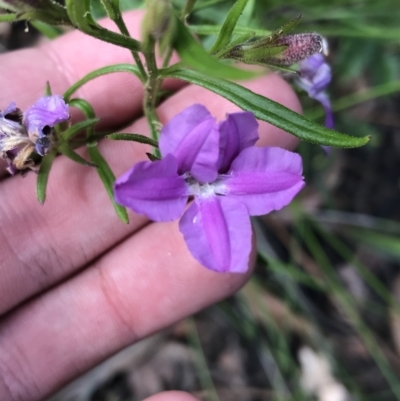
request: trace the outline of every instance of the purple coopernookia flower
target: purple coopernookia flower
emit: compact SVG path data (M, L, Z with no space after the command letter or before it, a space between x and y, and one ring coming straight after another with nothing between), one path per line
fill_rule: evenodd
M323 54L318 53L309 57L300 63L300 77L296 80L296 84L301 88L307 92L309 97L319 101L322 105L325 111L325 126L332 130L334 125L333 120L333 116L331 104L328 96L325 91L325 90L331 81L332 76L330 66L326 63Z
M20 112L17 108L15 102L12 102L4 111L0 111L0 157L6 161L8 166L8 170L11 174L15 174L16 170L13 164L13 161L17 154L17 147L24 136L24 130L21 124L21 116Z
M39 155L44 156L48 151L51 144L49 136L49 129L53 127L57 124L65 121L69 119L69 107L60 95L53 95L42 97L23 114L23 121L29 136L35 144L35 150Z
M15 174L19 170L23 170L33 167L35 163L30 157L34 149L39 155L43 156L48 153L53 143L53 133L52 128L57 124L69 119L69 108L60 95L52 95L41 98L22 115L20 111L13 101L4 111L0 111L0 157L6 160L8 166L8 170L11 174Z
M249 216L265 214L280 209L289 203L304 185L302 174L302 162L299 155L280 148L253 146L258 138L258 123L251 112L241 112L228 115L226 120L218 124L203 105L195 104L176 116L162 129L159 144L162 159L154 162L147 161L139 162L117 180L115 184L115 197L116 201L155 221L171 221L181 217L179 226L190 252L204 266L215 271L243 273L248 269L252 232ZM193 202L185 209L189 198L193 198Z

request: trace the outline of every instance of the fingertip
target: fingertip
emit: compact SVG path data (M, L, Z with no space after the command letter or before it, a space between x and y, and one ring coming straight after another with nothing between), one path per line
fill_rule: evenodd
M199 401L199 399L192 395L188 393L181 391L166 391L168 392L164 392L156 394L145 399L144 401Z

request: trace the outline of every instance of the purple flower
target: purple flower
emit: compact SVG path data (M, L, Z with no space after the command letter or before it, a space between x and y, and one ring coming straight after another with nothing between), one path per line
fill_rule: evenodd
M69 119L69 108L61 96L57 95L52 95L50 96L42 97L24 113L23 119L27 132L29 136L35 144L35 150L39 155L44 156L48 151L51 145L51 128L57 124L65 121Z
M61 96L53 95L52 96L42 97L22 115L20 111L13 101L4 111L0 112L0 157L6 160L8 166L8 170L11 174L15 174L19 170L24 170L28 168L33 168L35 164L31 157L32 152L36 151L39 155L44 156L51 149L53 142L53 132L52 128L57 124L69 119L69 112L68 107Z
M21 114L19 108L18 110L14 101L4 111L0 111L0 157L6 161L8 166L8 171L12 174L16 174L16 169L13 164L13 161L17 154L17 148L20 144L20 143L26 139L23 126L21 124Z
M162 130L159 145L163 159L153 162L139 162L115 182L115 201L157 221L171 221L183 215L180 221L180 230L192 255L204 266L215 271L243 273L248 269L252 233L249 215L260 215L279 209L288 204L304 185L302 174L302 162L299 155L279 148L262 148L253 146L258 138L258 124L252 113L242 112L228 115L226 120L218 125L204 106L195 104L174 117ZM195 200L185 209L188 201L192 196Z
M325 120L325 127L332 129L334 125L333 120L333 116L331 104L325 90L331 81L331 67L326 63L322 54L318 53L309 57L300 63L300 77L296 80L296 84L308 93L308 96L320 102L324 108L326 117Z

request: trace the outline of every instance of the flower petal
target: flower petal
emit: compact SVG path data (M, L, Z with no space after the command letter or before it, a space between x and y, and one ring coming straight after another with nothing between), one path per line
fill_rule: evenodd
M167 155L164 159L154 162L139 162L117 180L115 184L115 199L117 203L128 207L140 214L144 214L154 221L171 221L177 219L182 215L188 199L188 189L183 178L177 174L178 165L176 159L171 155Z
M7 116L7 115L12 113L16 111L17 109L16 104L15 102L11 102L10 104L5 110L1 111L0 112L0 118L3 118Z
M24 113L24 122L29 135L35 134L39 137L43 135L42 129L46 126L54 127L54 125L69 119L69 108L61 96L57 95L53 95L51 96L46 96L41 98Z
M217 174L217 163L219 151L219 132L214 119L210 114L205 107L199 104L196 104L187 108L172 119L162 129L159 143L161 153L164 157L168 154L173 154L178 161L178 171L180 175L190 171L192 176L202 183L215 181Z
M227 119L221 123L219 128L220 132L220 154L218 164L218 171L222 173L226 172L229 168L232 162L239 154L244 149L254 145L259 138L258 133L258 123L254 116L254 114L250 112L241 112L237 113L228 114Z
M0 139L4 138L4 137L12 135L21 133L23 131L23 127L19 124L20 116L20 112L17 108L15 102L12 102L4 111L0 111ZM0 152L2 147L0 142Z
M304 60L300 65L300 76L296 83L299 87L306 91L311 98L315 98L321 92L326 89L326 88L331 81L332 75L330 66L326 63L323 54L315 54Z
M304 185L302 174L302 162L301 158L298 154L279 148L266 147L264 148L252 147L244 150L240 154L233 162L230 170L220 184L221 188L216 190L222 193L237 201L246 205L250 215L260 215L268 213L273 210L278 210L290 203L296 194L301 190Z
M180 230L183 235L188 247L194 258L207 268L218 272L235 273L244 273L248 270L249 257L251 249L251 239L252 233L250 220L247 210L245 206L228 198L213 196L205 198L197 198L195 202L189 207L180 220Z
M332 108L328 95L324 92L320 93L313 98L318 101L322 104L325 112L325 127L332 129L334 128L334 122Z

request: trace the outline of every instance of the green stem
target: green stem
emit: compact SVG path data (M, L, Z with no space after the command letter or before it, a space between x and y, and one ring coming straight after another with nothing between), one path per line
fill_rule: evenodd
M132 55L140 72L141 79L142 83L146 81L147 75L142 62L139 56L137 51L131 50ZM130 37L130 35L125 23L123 19L121 14L118 14L115 19L114 21L117 26L122 34L128 37Z
M153 140L158 141L159 133L161 124L156 111L157 93L161 83L155 56L155 41L151 38L149 38L145 47L144 54L146 61L148 73L148 78L145 87L145 92L143 102L143 109L151 130L151 136ZM158 157L160 156L159 150L155 147L154 151L154 155Z
M184 8L182 14L182 18L185 22L186 19L191 13L194 7L197 0L187 0Z
M187 0L184 9L182 10L181 19L185 22L187 18L191 13L197 0ZM166 68L169 64L173 52L173 48L170 46L168 49L162 65L162 68Z

